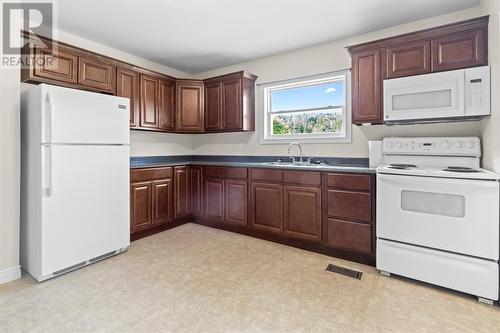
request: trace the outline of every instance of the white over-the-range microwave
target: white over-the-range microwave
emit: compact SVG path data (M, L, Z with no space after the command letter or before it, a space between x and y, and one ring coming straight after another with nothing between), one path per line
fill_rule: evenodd
M478 67L406 77L384 80L384 122L389 124L408 123L417 123L466 120L479 119L490 114L490 70L489 66Z

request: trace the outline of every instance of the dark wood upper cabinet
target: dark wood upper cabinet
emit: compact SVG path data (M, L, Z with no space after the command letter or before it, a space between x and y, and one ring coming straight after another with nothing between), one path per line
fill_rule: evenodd
M429 73L431 70L430 62L431 63L430 41L422 41L418 42L413 42L396 45L385 49L386 69L386 78L392 78Z
M206 83L204 88L205 90L205 131L211 131L213 130L218 131L223 128L222 109L221 89L221 85L218 81L214 83Z
M383 100L382 96L383 80L407 76L486 65L488 64L488 16L485 16L464 21L369 42L348 47L352 62L352 124L370 123L375 124L383 123Z
M191 214L198 217L202 215L202 170L201 166L189 166L190 198L190 208Z
M131 232L136 232L148 228L152 225L152 207L153 185L151 181L145 182L139 182L131 184L131 193L130 191L131 199Z
M225 81L221 83L222 99L222 106L224 121L224 126L223 126L225 130L238 130L243 129L242 95L242 86L241 81L243 79L239 78Z
M202 80L178 79L73 46L23 32L25 38L29 40L21 52L33 59L43 59L31 62L29 66L24 66L21 70L21 82L47 83L79 89L101 92L130 98L130 125L131 129L180 133L194 133L236 131L255 131L255 75L242 71Z
M255 131L255 81L257 77L252 74L242 71L204 80L205 90L205 130L222 132L227 131Z
M204 90L202 81L186 80L178 80L176 84L176 126L176 131L183 132L203 132L204 128L203 95Z
M251 185L250 195L251 209L251 225L253 228L274 233L283 234L283 184L263 183L252 182Z
M178 166L174 168L174 205L174 214L175 218L183 217L190 214L189 202L190 196L190 191L188 170L188 166Z
M230 180L226 179L224 182L224 222L231 224L241 225L246 226L248 221L247 214L248 216L248 208L247 204L248 200L248 186L246 180Z
M468 67L487 65L487 28L481 28L479 29L449 34L432 40L432 71L442 71Z
M304 187L296 186L291 186L285 185L284 190L284 232L287 237L291 237L319 242L321 241L321 188Z
M140 98L139 91L139 77L138 73L132 70L127 69L123 68L117 68L117 80L116 95L121 97L125 97L130 99L130 127L137 127L139 124Z
M159 82L158 78L151 76L145 75L141 75L140 78L140 127L147 128L153 128L157 129L159 126L158 112L159 106L159 100L158 96L159 90Z
M106 92L114 93L115 91L116 70L114 66L108 63L95 58L83 57L79 57L78 62L78 84L88 87L88 88Z
M381 51L378 49L356 53L352 55L352 123L356 124L371 123L376 124L382 122L382 83L381 76L380 55Z
M222 222L224 215L224 180L215 178L205 178L204 187L204 217L211 219L215 219Z
M174 217L173 210L173 179L166 179L164 180L159 180L153 181L153 224L159 224L172 221Z
M36 59L43 59L43 61L38 61L34 62L33 67L28 69L24 68L22 70L22 81L42 80L43 82L56 83L56 84L62 82L72 84L76 84L78 75L78 57L72 54L63 47L58 48L56 53L51 50L47 49L34 44L31 48L32 55Z
M159 129L167 131L173 131L175 128L174 123L175 109L175 83L173 80L169 80L159 79L159 90L158 113Z

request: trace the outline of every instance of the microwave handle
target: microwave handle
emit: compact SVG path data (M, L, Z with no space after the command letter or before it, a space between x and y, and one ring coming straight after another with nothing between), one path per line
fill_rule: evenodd
M458 75L457 80L458 83L457 100L458 105L457 106L458 113L465 116L465 70L461 70L456 74Z

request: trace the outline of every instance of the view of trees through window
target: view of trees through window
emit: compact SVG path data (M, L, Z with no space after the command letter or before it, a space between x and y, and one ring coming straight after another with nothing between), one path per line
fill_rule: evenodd
M289 135L307 133L336 133L342 131L342 109L334 109L332 110L317 112L313 111L307 112L294 113L278 114L272 116L272 135Z
M344 129L343 127L345 112L345 81L344 77L336 77L329 80L322 80L319 82L304 81L287 86L278 87L269 91L270 107L268 111L270 115L270 135L275 136L298 136L333 134L343 133Z

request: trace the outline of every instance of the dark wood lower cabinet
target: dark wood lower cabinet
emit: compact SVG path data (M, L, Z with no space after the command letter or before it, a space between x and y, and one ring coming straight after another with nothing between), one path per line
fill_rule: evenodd
M167 179L165 180L159 180L153 181L153 224L159 224L173 221L173 179Z
M188 171L188 166L178 166L174 168L174 184L175 188L174 205L175 205L174 212L175 218L185 217L189 215L189 201L190 193Z
M251 225L253 228L275 233L283 233L283 185L279 184L265 183L259 183L253 182L251 185Z
M145 229L152 225L152 191L153 185L151 181L146 182L142 182L134 183L131 186L131 232L133 232Z
M191 214L198 217L202 215L202 166L190 166L189 169L190 193L190 206Z
M224 213L223 211L224 207L223 202L224 198L223 193L224 189L223 180L221 179L210 178L206 178L204 184L204 194L205 192L204 201L204 211L205 209L204 217L211 219L215 219L219 221L223 220Z
M276 242L364 263L375 265L375 179L373 175L363 174L326 173L311 171L297 171L273 169L250 169L237 167L205 166L194 165L137 169L132 170L131 181L131 239L145 232L156 232L187 222L194 222Z
M247 217L248 211L247 200L248 192L247 180L224 180L224 222L226 223L246 226L248 221Z
M314 188L294 186L284 186L284 232L287 237L290 237L321 242L321 235L321 188Z

